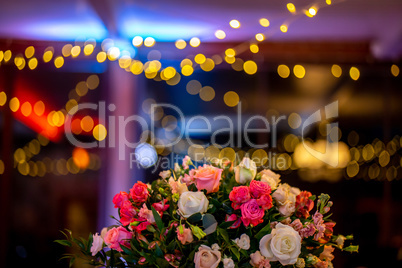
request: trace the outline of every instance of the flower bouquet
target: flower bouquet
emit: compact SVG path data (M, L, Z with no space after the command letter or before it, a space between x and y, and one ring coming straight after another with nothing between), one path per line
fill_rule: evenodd
M244 158L238 166L234 167L232 162L195 167L189 157L185 157L181 166L176 163L174 170L161 171L160 178L147 185L137 181L129 192L119 192L112 200L120 215L116 225L102 229L101 234L89 235L88 240L74 238L68 229L64 233L66 240L55 240L60 244L71 247L77 247L81 253L80 257L86 259L90 265L105 267L192 267L200 268L271 267L332 267L333 253L335 248L351 252L358 252L358 246L350 245L345 247L344 242L353 238L352 236L333 235L335 223L331 221L329 212L332 205L328 195L322 194L317 197L309 192L281 183L280 176L269 170L263 170L258 173L255 163L248 158ZM68 254L62 258L70 258L70 266L77 256Z

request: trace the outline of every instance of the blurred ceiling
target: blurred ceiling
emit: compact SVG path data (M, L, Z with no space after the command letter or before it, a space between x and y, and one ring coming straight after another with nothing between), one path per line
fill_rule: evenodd
M398 59L402 54L402 0L333 0L331 5L327 5L325 0L314 1L302 0L294 1L297 14L291 14L286 7L287 1L279 0L255 0L251 1L225 0L184 1L180 0L161 1L143 0L60 0L56 1L46 0L13 0L0 3L0 39L9 39L64 41L71 41L81 38L101 40L108 37L125 39L129 40L137 35L154 37L158 41L173 41L180 38L187 40L195 35L205 42L221 42L213 35L218 28L226 32L225 42L251 41L256 33L264 33L268 40L275 42L303 42L307 41L352 42L368 42L372 56L381 59ZM302 12L314 5L318 10L317 16L310 18ZM238 29L231 29L228 22L232 19L238 19L242 26ZM271 25L265 29L258 23L261 17L269 19ZM290 27L286 34L278 30L281 24L286 24Z

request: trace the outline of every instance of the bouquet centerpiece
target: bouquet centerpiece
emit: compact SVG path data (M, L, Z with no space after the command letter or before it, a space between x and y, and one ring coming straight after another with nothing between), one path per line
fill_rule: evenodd
M181 165L175 164L174 170L167 170L160 173L160 178L147 185L137 181L129 192L121 192L115 195L113 202L120 216L115 225L103 229L101 234L90 234L88 240L74 238L70 230L63 232L66 240L56 240L59 244L80 249L80 255L66 254L63 258L70 259L70 266L77 257L86 259L89 264L100 267L183 267L212 268L257 267L261 268L278 267L332 267L333 253L335 248L351 252L358 252L358 246L343 244L354 237L332 234L336 222L331 221L329 212L332 204L327 193L316 196L307 191L302 191L285 183L281 183L280 176L268 169L258 172L255 164L250 158L244 158L238 166L234 167L232 162L195 167L187 155Z

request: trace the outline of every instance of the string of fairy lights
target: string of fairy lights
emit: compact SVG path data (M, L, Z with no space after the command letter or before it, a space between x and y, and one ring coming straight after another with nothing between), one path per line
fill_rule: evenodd
M95 57L97 62L116 61L122 69L135 75L144 74L146 78L158 81L164 81L171 86L177 85L183 76L189 77L197 70L208 72L212 71L216 66L226 62L236 71L242 71L249 75L254 75L259 70L256 62L252 60L244 60L239 56L247 50L256 55L260 50L258 44L278 32L286 33L293 22L301 16L315 17L320 9L333 4L331 0L325 0L298 9L293 3L287 3L286 8L292 16L287 19L277 28L270 27L270 21L266 18L259 19L258 24L265 30L255 34L252 39L241 43L232 48L228 48L220 54L215 54L208 57L202 53L186 57L180 61L180 69L170 66L163 67L161 62L162 56L160 50L150 50L147 57L147 61L143 62L137 59L126 50L121 51L112 39L102 40L100 52L94 53L98 43L92 39L72 44L67 44L62 47L61 52L55 51L55 47L49 46L39 55L33 46L28 46L23 53L15 53L10 50L0 51L0 65L13 63L20 70L27 69L34 70L39 66L41 57L44 65L53 63L56 68L63 68L66 58ZM47 146L44 136L39 135L37 139L33 140L25 146L16 150L14 156L14 165L23 175L40 176L49 171L59 175L82 172L85 168L79 166L77 158L64 159L34 162L29 159L38 154L41 146ZM162 139L155 138L153 133L147 132L142 134L149 138L148 142L155 146L159 155L166 155L173 151L181 151L186 150L190 156L202 156L210 159L213 156L223 157L227 155L232 156L235 151L230 148L222 148L212 145L207 148L203 148L199 146L190 146L181 141L173 148L166 148ZM88 91L96 88L99 84L99 77L93 74L85 81L79 82L74 90L69 93L69 99L63 109L49 112L47 119L51 126L60 127L64 125L65 117L69 112L73 112L80 98L86 95ZM72 132L77 135L83 132L93 132L94 139L104 140L107 134L106 127L101 124L95 126L93 120L89 115L81 119L77 118L72 121ZM291 146L284 142L285 152L274 157L285 159L283 168L273 167L284 170L292 170L298 168L303 168L302 164L297 165L297 156L294 152L301 139L293 135ZM203 101L207 102L215 99L215 90L211 86L203 85L197 80L190 80L186 85L186 91L192 95L198 95ZM166 130L167 140L176 138L174 131L177 127L177 119L173 116L164 114L163 108L158 107L151 120L159 121L162 127ZM22 114L27 117L32 112L39 114L44 112L44 104L41 100L33 105L27 102L20 104L16 97L10 99L9 104L10 109L15 112L21 109ZM290 77L291 73L297 78L302 79L306 74L306 68L299 64L292 66L281 64L277 66L277 74L284 79ZM341 167L346 169L348 177L354 177L361 173L356 172L356 162L360 168L362 161L346 157ZM142 47L151 48L156 45L156 40L152 37L135 36L132 40L132 45L138 48ZM188 45L194 48L202 47L199 37L194 37L189 40L177 39L174 46L179 50L185 49ZM224 95L224 103L230 107L236 107L241 99L235 91L227 91ZM247 153L252 157L263 159L269 152L260 149L247 152L239 150L235 153L240 156ZM289 126L294 129L298 128L302 122L300 116L295 113L289 116ZM330 69L333 76L339 79L346 70L337 64L333 64ZM353 65L348 71L351 80L358 80L360 76L360 69ZM95 155L90 157L81 151L82 159L89 159L88 166L98 167ZM224 40L230 33L217 28L214 34L217 39ZM228 23L234 31L242 26L239 20L233 19ZM142 105L144 111L149 114L149 106L156 101L148 98ZM393 63L390 68L391 74L395 77L399 76L400 68ZM5 92L0 92L0 106L4 106L8 100ZM346 148L350 155L356 155L355 146L350 149L346 144L341 148ZM0 174L4 173L4 164L0 159ZM289 136L285 136L284 141L290 141ZM273 112L268 110L267 116ZM377 178L381 175L369 177Z
M100 167L100 158L96 154L88 153L84 148L74 148L72 155L69 159L55 159L45 158L40 161L31 161L30 159L40 153L41 147L46 147L49 143L49 139L39 133L37 138L33 139L24 146L15 150L14 155L14 166L20 174L27 176L37 177L42 177L47 173L52 173L56 175L62 175L82 173L86 170L98 170ZM66 102L65 107L57 111L55 110L50 111L47 116L47 122L50 126L60 128L64 126L66 116L75 114L80 98L84 97L89 91L96 89L99 85L99 77L96 75L90 75L85 81L81 81L77 83L74 89L69 92L69 100ZM78 135L84 132L91 133L96 140L100 141L105 139L107 134L106 128L102 123L95 124L91 116L87 115L82 118L76 118L72 120L71 127L72 133ZM38 101L33 105L29 102L20 103L20 100L16 97L12 97L9 102L9 107L12 112L16 112L20 110L23 115L28 118L32 115L43 116L46 107L44 101ZM5 105L7 101L7 96L5 92L0 92L0 107ZM0 174L4 174L4 162L0 159Z

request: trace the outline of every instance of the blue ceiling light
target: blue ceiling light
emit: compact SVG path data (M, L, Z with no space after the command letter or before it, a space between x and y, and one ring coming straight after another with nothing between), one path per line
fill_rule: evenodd
M117 9L119 30L121 36L131 39L135 36L141 36L145 38L149 36L155 38L156 41L174 41L178 39L189 39L195 36L201 37L206 36L214 29L210 24L201 22L198 20L193 20L186 18L182 18L163 12L143 8L139 6L133 7L135 8Z
M109 35L108 31L102 21L90 5L85 1L80 1L78 5L68 1L62 2L56 1L52 2L48 1L39 5L34 1L30 2L24 1L22 5L20 1L8 1L0 10L0 36L5 36L9 38L41 40L62 41L74 41L78 38L81 39L94 39L98 41L102 40Z

